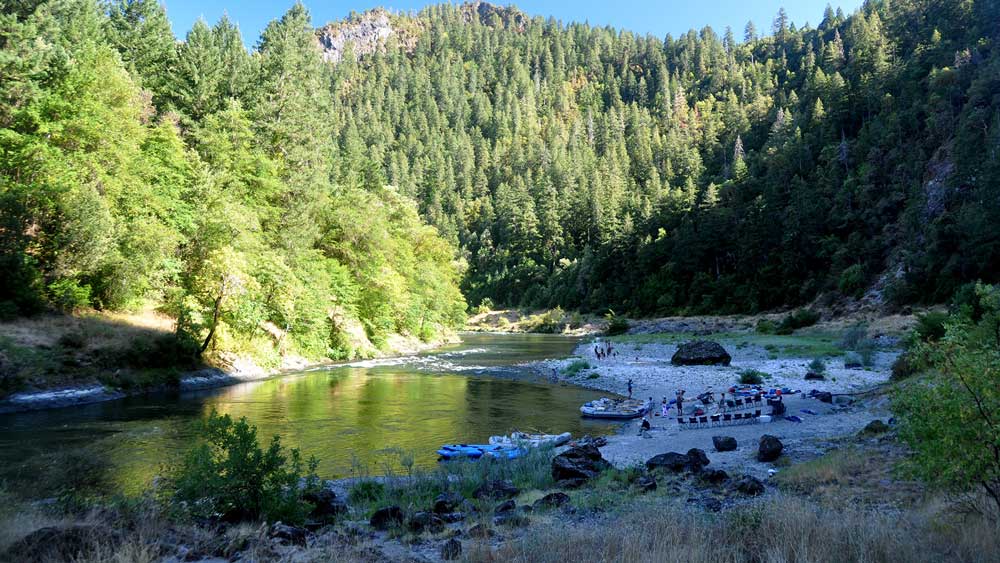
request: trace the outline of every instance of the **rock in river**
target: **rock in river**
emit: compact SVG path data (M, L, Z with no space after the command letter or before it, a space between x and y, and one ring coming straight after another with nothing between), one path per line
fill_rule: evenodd
M672 356L671 363L675 365L718 365L729 366L731 361L731 356L719 343L712 341L692 341L680 345L674 355Z

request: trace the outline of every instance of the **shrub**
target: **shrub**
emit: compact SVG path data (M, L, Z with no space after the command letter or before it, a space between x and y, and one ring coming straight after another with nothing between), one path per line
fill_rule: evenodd
M384 498L386 494L386 488L384 484L378 481L368 479L357 483L348 491L348 499L352 504L359 505L365 504L372 505L380 503Z
M741 371L739 377L739 383L744 384L762 384L765 377L768 377L768 374L752 369Z
M565 313L559 306L547 312L533 317L526 324L527 330L531 332L550 334L557 334L563 332L565 325L564 321Z
M863 360L860 354L856 352L852 351L848 352L844 355L844 361L845 367L850 366L864 365Z
M219 415L213 411L201 428L202 443L190 450L172 478L175 500L187 502L192 514L204 517L219 515L226 521L243 521L260 519L290 523L301 523L312 507L303 500L303 493L319 485L315 470L319 462L313 457L305 465L297 449L286 451L281 445L279 436L274 436L265 451L257 443L257 428L249 424L245 417L235 421L228 415ZM306 485L304 489L300 484L304 477Z
M482 314L490 312L494 309L494 303L490 298L486 297L480 303L476 308L475 311L478 314Z
M926 313L917 315L917 324L914 330L918 339L923 342L932 342L940 340L946 333L945 324L949 317L947 313L936 311L932 311Z
M138 337L128 343L128 347L120 349L112 353L107 362L139 369L150 368L193 367L199 352L198 343L188 336L171 333Z
M65 312L73 312L91 305L91 287L88 285L80 285L76 280L68 279L62 279L48 285L48 291L52 304L56 307Z
M861 295L864 289L865 283L865 278L863 269L860 264L856 264L847 268L841 272L838 282L838 288L841 293L847 296L857 297Z
M57 340L57 344L64 349L80 349L84 348L87 342L86 335L79 331L70 331L61 335Z
M615 314L614 311L609 311L605 318L608 320L608 326L606 332L607 336L612 336L624 334L629 330L630 326L628 320Z
M862 365L866 367L873 367L875 360L875 354L878 347L876 341L872 339L864 339L858 344L857 351L860 356Z
M577 359L570 363L565 369L564 374L569 377L573 377L577 375L582 371L590 368L591 367L587 361L582 359Z
M812 360L808 365L809 371L814 373L821 374L825 374L827 367L825 363L822 358L817 357Z
M0 301L0 322L7 322L15 320L20 312L16 303L8 300Z
M777 324L770 320L766 319L762 319L757 322L756 327L756 332L762 334L774 334L777 329Z
M819 313L806 309L799 309L785 317L775 330L775 333L783 335L790 334L795 330L814 325L819 321L820 317Z
M921 370L920 363L914 354L910 352L905 352L896 358L891 367L891 381L900 381L908 378L916 374Z
M843 335L840 344L840 348L844 350L857 350L859 345L866 339L868 332L868 326L863 323L858 323L847 329Z

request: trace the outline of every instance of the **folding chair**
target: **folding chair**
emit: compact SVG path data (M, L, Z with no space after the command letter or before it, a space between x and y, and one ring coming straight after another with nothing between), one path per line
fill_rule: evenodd
M743 407L743 403L744 403L743 399L736 399L735 403L735 407L738 409Z
M677 420L680 430L683 430L687 427L686 423L683 418L678 417Z
M735 424L736 423L742 423L743 421L743 414L741 413L737 413L733 415Z
M698 426L698 421L697 417L689 417L688 421L690 425L691 428Z
M718 426L720 423L721 419L721 415L715 414L717 415L712 415L710 416L711 424L714 426Z
M733 419L733 415L727 413L723 415L723 423L725 424L731 422Z
M708 424L708 417L706 416L701 416L699 419L699 424L703 426L707 426Z

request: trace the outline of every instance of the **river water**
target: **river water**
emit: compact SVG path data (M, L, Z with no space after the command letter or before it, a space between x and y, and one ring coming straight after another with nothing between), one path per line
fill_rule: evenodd
M245 418L258 427L261 442L278 433L284 445L299 448L305 457L314 455L320 460L319 475L328 479L401 470L400 460L411 456L417 467L429 467L438 462L434 451L443 443L478 443L514 429L599 435L616 432L617 424L580 419L578 406L601 395L578 387L499 377L523 369L516 366L527 361L568 356L578 340L551 335L462 334L462 343L421 355L352 363L292 374L268 380L205 391L132 398L87 406L0 416L0 479L9 488L29 487L40 495L76 482L97 483L110 490L137 492L150 485L153 477L179 461L196 440L196 423L213 410Z

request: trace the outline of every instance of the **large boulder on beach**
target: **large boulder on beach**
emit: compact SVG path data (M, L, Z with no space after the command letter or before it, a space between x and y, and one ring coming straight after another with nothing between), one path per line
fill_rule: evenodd
M650 470L654 470L659 469L675 473L687 472L696 473L700 472L710 462L704 451L696 448L692 448L686 454L682 454L675 452L668 452L663 454L659 454L646 461L645 466Z
M783 444L777 437L764 434L760 439L757 457L758 461L763 462L772 462L778 459L782 453L783 449Z
M343 500L338 498L335 492L328 488L323 488L316 491L311 491L303 495L303 499L313 505L313 509L310 514L311 518L322 521L335 518L348 512L348 504Z
M680 345L670 360L673 365L718 365L729 366L731 362L731 356L719 343L707 340L688 342Z
M414 534L419 534L426 531L436 535L444 530L445 521L437 515L430 512L417 512L411 516L407 522L407 529Z
M588 480L596 476L610 466L597 448L591 445L585 445L572 448L554 457L552 461L552 478L562 486L574 487L581 485Z
M712 436L713 443L715 450L719 452L734 451L737 449L737 442L735 438L727 436Z

